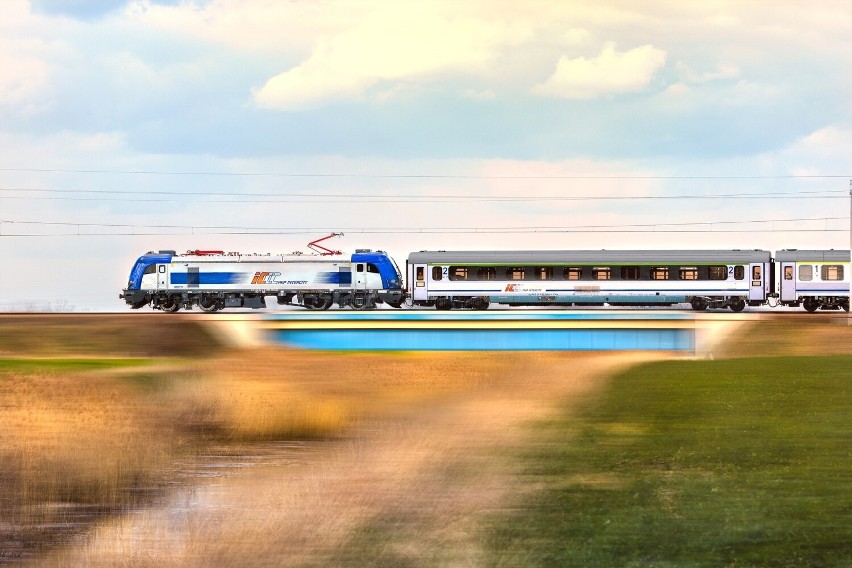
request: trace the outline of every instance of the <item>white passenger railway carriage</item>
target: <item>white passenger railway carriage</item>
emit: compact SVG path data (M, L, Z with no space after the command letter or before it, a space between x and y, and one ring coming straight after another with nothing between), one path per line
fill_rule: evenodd
M740 312L747 305L763 305L774 291L774 268L770 252L761 250L635 250L629 251L579 250L575 251L423 251L410 254L407 264L407 291L414 305L434 306L438 309L468 308L485 309L491 303L525 306L551 305L580 307L606 304L616 306L656 306L689 303L693 309L727 308Z
M398 308L404 300L401 275L394 261L383 251L359 250L351 256L244 254L215 251L192 251L179 255L172 251L151 252L139 258L131 271L127 287L120 296L135 310L149 304L154 308L169 312L182 308L189 309L196 305L206 312L233 307L264 308L266 296L274 296L279 304L299 305L311 309L326 309L335 303L342 307L349 306L356 309L371 308L382 302Z
M805 250L789 249L776 252L776 259L780 272L780 304L787 306L802 306L809 312L814 312L819 309L829 310L842 309L849 311L850 271L850 252L835 250Z

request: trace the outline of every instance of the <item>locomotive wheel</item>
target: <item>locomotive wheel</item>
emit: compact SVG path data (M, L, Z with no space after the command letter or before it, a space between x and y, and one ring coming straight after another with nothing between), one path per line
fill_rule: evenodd
M351 302L351 307L355 310L360 310L367 309L368 305L368 301L365 294L354 293Z
M308 309L313 310L326 310L330 307L333 302L333 298L330 296L318 296L313 298L305 300L304 304Z
M851 311L850 310L850 303L849 299L848 299L841 303L841 305L842 309L847 312Z
M479 310L487 310L490 304L488 297L478 297L475 302L474 309Z
M445 311L452 309L452 301L447 298L438 298L435 303L436 310L440 310Z
M740 297L732 298L729 302L729 306L732 311L738 313L743 311L747 303Z
M169 297L162 299L159 305L160 309L165 312L172 313L177 312L180 308L180 302L178 298L172 297Z
M705 298L699 297L694 297L691 302L692 309L696 311L705 311L708 307L708 302Z
M215 298L208 295L203 295L199 300L199 306L203 311L208 312L214 312L219 309L219 305Z
M811 297L804 298L803 305L804 309L810 313L813 313L818 310L820 306L819 302L815 299Z

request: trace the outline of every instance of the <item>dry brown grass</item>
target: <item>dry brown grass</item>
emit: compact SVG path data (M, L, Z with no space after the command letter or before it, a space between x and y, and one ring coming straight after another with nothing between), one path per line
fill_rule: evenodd
M226 443L244 443L261 440L314 439L338 436L365 418L385 415L453 393L482 387L503 363L473 354L339 355L276 349L229 352L213 361L92 371L0 371L0 408L3 412L0 436L0 542L19 539L18 548L32 548L44 535L44 527L67 521L68 513L84 506L101 513L135 507L167 483L174 463ZM0 549L0 560L16 552Z
M289 389L317 397L328 395L365 414L332 441L312 446L298 459L245 470L242 475L176 492L163 506L104 524L82 545L60 551L43 560L47 566L108 566L131 565L182 566L311 566L376 565L387 559L386 565L478 565L482 560L476 525L482 514L503 505L505 497L527 489L503 450L524 443L527 421L538 419L564 402L564 397L595 396L605 372L636 359L553 353L443 353L400 355L335 355L295 352L248 352L224 358L215 368L221 379L252 393L273 391L284 400ZM280 390L266 383L273 380L262 373L285 363ZM342 371L355 368L373 370L355 379L319 370Z

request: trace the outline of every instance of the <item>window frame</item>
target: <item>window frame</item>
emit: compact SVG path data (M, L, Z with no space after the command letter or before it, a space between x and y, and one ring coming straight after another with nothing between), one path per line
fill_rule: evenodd
M820 266L820 272L821 280L830 282L843 281L844 277L844 266L841 264L828 264Z
M678 266L678 280L685 281L696 281L700 279L700 272L699 267L695 266Z
M526 268L521 266L513 266L511 267L506 267L505 273L506 275L506 280L518 281L519 280L525 280L526 274Z
M605 281L612 280L612 267L602 266L592 267L592 279L596 281Z
M719 281L723 281L728 279L728 267L725 265L712 265L707 267L708 268L707 275L709 280Z
M570 267L563 267L563 280L572 281L579 281L583 279L583 267L577 267L574 266ZM572 278L571 276L576 274L576 278Z

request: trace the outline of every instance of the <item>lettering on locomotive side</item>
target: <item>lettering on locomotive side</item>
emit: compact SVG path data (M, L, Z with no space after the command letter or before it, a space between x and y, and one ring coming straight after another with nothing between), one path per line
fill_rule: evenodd
M265 285L277 284L294 285L304 285L308 283L308 280L288 280L280 279L281 273L279 272L255 272L255 273L250 284Z

